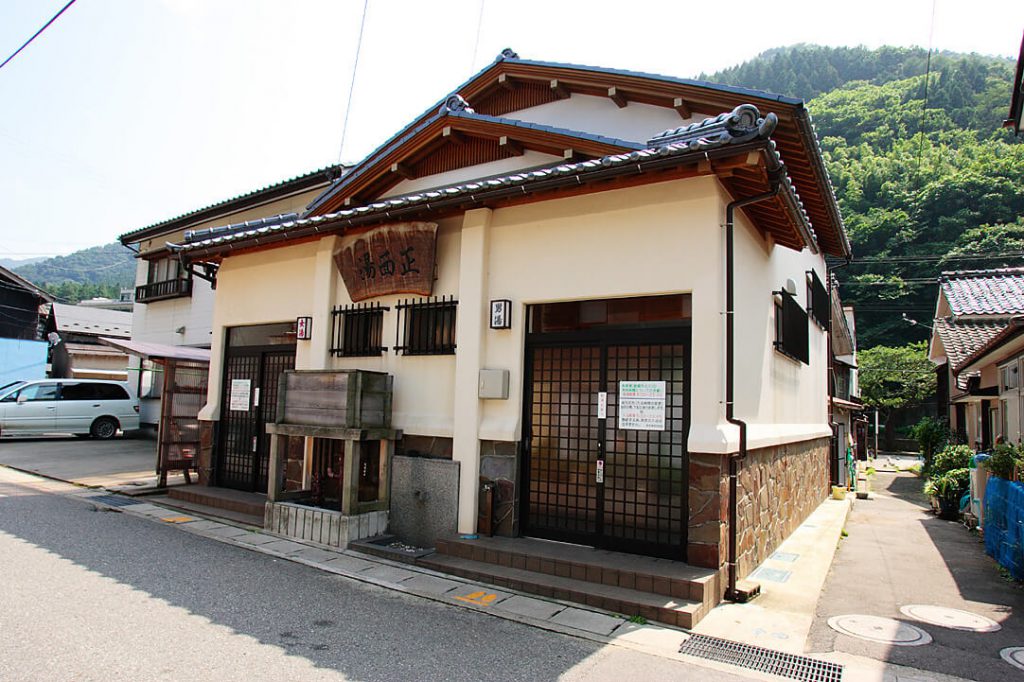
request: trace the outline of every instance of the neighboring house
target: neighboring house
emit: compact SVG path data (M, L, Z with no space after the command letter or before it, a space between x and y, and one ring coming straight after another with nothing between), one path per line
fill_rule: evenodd
M52 296L8 269L0 267L0 386L16 380L38 379L46 377L48 344L44 339L45 306L54 300Z
M855 458L866 458L866 423L861 417L863 405L860 399L857 364L857 347L854 308L842 305L837 281L833 277L830 296L831 318L830 335L831 349L830 401L832 421L836 429L836 447L831 477L833 484L844 486L851 484L850 472L845 466L848 446Z
M1006 413L1001 404L995 371L983 373L977 363L969 359L1007 329L1013 317L1024 314L1024 268L1003 268L987 270L948 272L941 275L932 336L929 347L929 358L937 365L940 414L947 414L950 427L962 441L976 448L988 449L997 435L1005 434L1004 419L1016 424L1019 417Z
M147 346L124 346L132 355L131 370L140 398L142 424L155 426L160 418L163 366L167 360L178 359L191 362L201 362L205 356L186 349L177 354L172 347L209 349L213 308L213 294L207 273L187 272L167 247L167 242L180 241L186 232L231 222L258 221L267 216L296 216L342 172L343 166L335 165L298 176L123 234L119 238L122 244L139 253L133 311L133 340Z
M1024 402L1020 378L1024 370L1024 316L1016 316L1009 319L1001 331L964 358L957 366L956 371L961 374L975 376L979 391L990 397L984 402L988 404L987 415L982 411L982 426L988 426L988 445L982 445L986 448L998 441L1021 443L1024 432Z
M123 352L103 343L100 338L130 339L132 334L132 317L130 313L93 307L53 303L47 325L47 330L51 345L51 376L58 378L90 378L126 381L128 374L128 356Z
M1012 84L1013 88L1008 119L1004 123L1004 127L1009 127L1013 129L1016 135L1020 135L1024 128L1024 39L1022 39L1019 58L1017 63L1016 70Z
M255 491L268 489L266 424L275 420L277 379L287 368L379 370L394 376L393 425L404 433L393 461L391 527L398 529L440 518L436 533L476 533L484 493L495 496L497 534L538 537L669 559L708 568L716 578L713 600L747 594L740 582L827 496L830 463L827 256L850 258L850 248L807 110L800 100L750 90L633 72L523 60L508 51L365 158L298 216L251 225L227 225L188 236L173 248L190 269L216 273L209 393L201 417L206 434L199 467L203 483ZM434 476L402 477L425 460L437 464ZM315 456L318 438L306 440Z

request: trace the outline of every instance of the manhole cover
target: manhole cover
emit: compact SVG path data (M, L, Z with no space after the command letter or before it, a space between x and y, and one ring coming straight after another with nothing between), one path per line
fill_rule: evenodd
M1019 669L1024 670L1024 647L1009 647L1001 650L1000 655L1002 659L1011 665Z
M956 630L985 633L998 631L1002 628L998 623L986 617L966 611L950 608L928 605L907 605L900 608L901 613L910 618L923 622Z
M829 618L828 624L833 630L858 638L898 646L918 646L931 643L932 637L925 631L915 626L894 619L865 615L845 615Z

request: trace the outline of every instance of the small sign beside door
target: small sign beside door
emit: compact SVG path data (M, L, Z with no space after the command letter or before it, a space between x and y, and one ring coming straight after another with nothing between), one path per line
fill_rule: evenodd
M310 340L312 337L312 317L306 316L296 318L296 340Z
M597 460L596 465L596 483L604 483L605 464L604 460Z
M603 419L607 418L607 392L603 391L598 392L597 416L599 419Z
M666 381L620 381L618 387L618 429L632 430L665 431L666 396Z
M232 411L248 411L250 406L251 386L251 380L247 379L232 379L230 387L229 408Z

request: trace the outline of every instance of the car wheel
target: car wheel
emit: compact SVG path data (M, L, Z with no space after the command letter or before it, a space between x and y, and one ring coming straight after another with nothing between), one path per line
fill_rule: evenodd
M95 420L92 425L90 431L91 436L100 439L111 439L116 435L118 428L118 423L113 417L102 417Z

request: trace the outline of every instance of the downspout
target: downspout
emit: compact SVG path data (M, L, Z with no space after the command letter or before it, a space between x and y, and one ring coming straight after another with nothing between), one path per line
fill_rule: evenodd
M732 601L745 602L749 595L737 591L737 560L738 540L737 523L738 489L738 464L747 454L747 422L735 417L734 410L735 379L734 368L734 319L735 315L734 296L734 213L736 209L773 198L779 193L781 183L777 174L771 176L771 191L733 201L727 205L725 222L726 234L726 389L725 404L727 421L739 428L739 452L729 457L729 511L728 584L725 597Z

